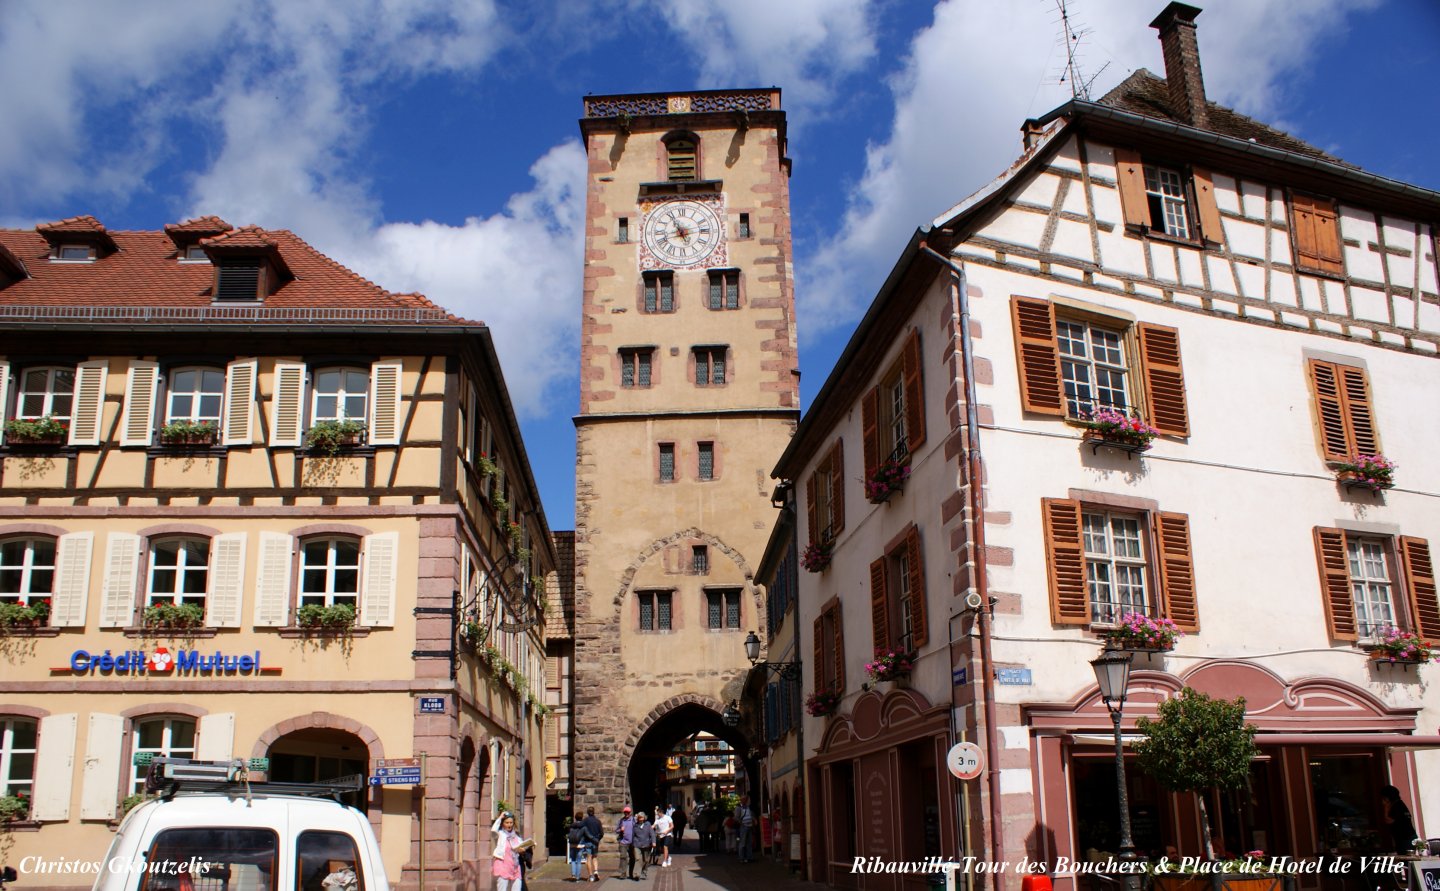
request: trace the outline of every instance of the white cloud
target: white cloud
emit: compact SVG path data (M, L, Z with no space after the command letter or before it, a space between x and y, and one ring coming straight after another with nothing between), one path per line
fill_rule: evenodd
M887 141L868 146L865 173L850 192L841 229L800 265L800 323L807 337L851 324L875 293L912 231L1004 171L1020 152L1019 124L1070 99L1069 86L1057 82L1064 58L1057 42L1059 16L1051 2L985 3L951 0L937 5L933 23L915 37L903 69L894 77L895 113ZM1272 123L1283 114L1282 80L1311 63L1316 38L1341 26L1348 12L1374 6L1380 0L1328 0L1307 4L1301 14L1289 0L1212 0L1197 22L1208 97ZM1072 19L1087 32L1082 68L1092 76L1103 69L1090 95L1096 98L1141 66L1163 76L1164 68L1157 34L1146 26L1161 4L1152 9L1126 0L1070 4Z

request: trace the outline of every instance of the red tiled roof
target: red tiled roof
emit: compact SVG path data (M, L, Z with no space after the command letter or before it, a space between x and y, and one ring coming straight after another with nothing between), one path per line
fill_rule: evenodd
M213 215L207 215L176 224L168 224L164 227L164 231L172 236L191 233L198 235L215 234L231 231L234 227L220 217Z
M0 307L211 307L216 268L208 263L180 262L176 245L167 231L109 231L117 250L90 263L50 262L50 245L39 230L0 229L0 250L7 250L24 262L30 276L0 288ZM441 309L420 294L394 294L369 281L320 252L288 230L267 230L249 226L204 241L207 246L274 247L293 276L260 304L268 309ZM80 217L49 225L91 225L87 231L106 231L93 217ZM466 323L463 319L447 313L449 323ZM200 220L224 222L210 216Z
M91 234L106 233L106 228L95 217L88 215L82 215L46 224L42 224L36 227L37 231L43 234L50 233L64 233Z

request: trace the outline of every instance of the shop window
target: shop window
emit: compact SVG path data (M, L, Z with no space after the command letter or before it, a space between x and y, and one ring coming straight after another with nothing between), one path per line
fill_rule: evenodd
M739 630L741 626L741 592L739 588L706 590L707 628L711 630Z
M11 796L32 800L36 757L37 723L34 719L15 717L0 717L0 797Z
M1163 435L1189 436L1188 413L1177 330L1042 300L1017 296L1012 299L1012 313L1023 410L1081 420L1097 409L1110 408L1144 418Z
M295 887L301 891L364 891L365 879L357 845L353 837L342 832L307 830L299 834L295 851L297 871Z
M870 568L873 645L876 651L894 649L912 652L924 646L928 640L923 561L918 528L912 525L899 543L882 557L872 562Z
M637 388L650 388L652 381L652 366L653 348L623 348L619 350L619 355L621 370L621 387L626 389Z
M195 753L196 723L194 719L182 717L161 717L135 721L132 732L132 754L149 754L155 757L193 758ZM132 770L129 794L143 794L148 765L133 765Z
M1331 639L1364 642L1377 641L1389 627L1411 632L1428 639L1440 636L1440 603L1437 599L1436 580L1427 539L1403 536L1391 537L1317 526L1314 531L1326 619Z
M146 606L167 605L186 605L205 606L209 582L210 540L201 538L174 538L156 540L151 543L149 559L149 579Z
M925 440L925 425L921 370L919 334L913 329L902 345L901 354L881 375L879 383L862 396L862 426L866 478L871 478L884 461L891 460L904 464Z
M56 540L48 537L6 539L0 543L0 603L13 603L29 606L32 602L47 600L52 596L56 569Z
M313 378L312 412L311 424L322 421L357 421L363 424L367 419L367 407L369 384L369 371L364 369L344 368L330 368L316 371Z
M726 370L727 348L723 346L695 347L692 353L694 368L694 381L696 386L718 386L726 384Z
M1330 462L1349 462L1356 455L1376 455L1381 454L1366 370L1362 367L1309 358L1307 366L1322 458Z
M1297 270L1342 275L1344 270L1337 204L1332 200L1293 192L1290 197L1293 248Z
M639 610L639 631L672 631L672 608L673 592L668 590L663 591L639 591L637 595Z
M650 272L645 274L643 279L644 295L644 313L670 313L675 311L674 288L674 277L672 272Z
M345 537L306 539L301 550L301 575L300 606L317 605L323 606L348 605L358 610L358 599L361 549L359 540Z
M1185 241L1223 243L1223 227L1214 197L1213 178L1208 170L1145 159L1132 149L1116 148L1115 153L1117 179L1125 224L1131 231L1144 235L1160 235Z
M708 309L713 310L731 310L739 308L739 271L734 269L712 270L708 273L709 282L709 292Z
M72 415L76 374L74 368L28 368L20 373L15 415L16 419L31 420L49 417L55 420L68 423Z
M823 608L813 622L813 659L815 691L826 690L843 694L845 687L845 669L844 634L840 599L834 596Z
M843 440L838 439L807 480L806 491L809 543L832 542L843 529L845 524L843 461Z
M197 368L182 368L171 371L169 382L166 417L166 423L180 422L207 423L218 429L220 423L222 402L225 385L225 373L220 369Z

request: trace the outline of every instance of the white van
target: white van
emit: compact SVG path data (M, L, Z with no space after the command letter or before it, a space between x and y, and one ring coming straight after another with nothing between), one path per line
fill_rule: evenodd
M174 759L155 759L146 787L162 795L134 807L123 820L91 891L390 891L375 835L365 815L332 796L361 787L362 777L340 784L271 784L246 782L244 763L212 764ZM208 780L200 776L207 767L221 774ZM171 774L192 774L186 779L172 779Z

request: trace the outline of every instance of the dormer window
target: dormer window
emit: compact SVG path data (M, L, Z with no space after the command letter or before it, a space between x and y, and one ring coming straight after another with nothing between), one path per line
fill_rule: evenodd
M53 259L70 262L92 262L95 258L95 251L92 246L80 244L63 244L56 247Z
M217 266L215 296L216 301L252 301L260 299L261 263L257 260L246 262L233 262Z
M192 244L185 248L180 258L181 262L192 263L209 263L209 257L203 247L197 244Z

